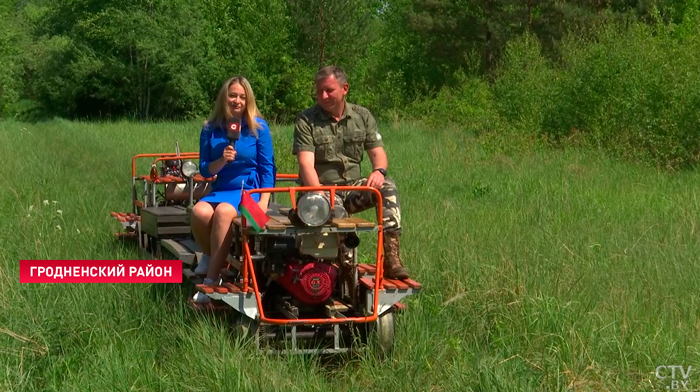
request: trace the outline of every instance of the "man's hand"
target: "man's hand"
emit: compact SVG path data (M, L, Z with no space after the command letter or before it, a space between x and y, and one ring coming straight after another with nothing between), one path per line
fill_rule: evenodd
M378 189L381 187L384 181L384 176L378 171L373 171L368 178L367 182L367 186L372 187Z
M387 168L388 164L386 154L383 147L377 147L366 151L370 160L373 168ZM367 185L374 188L378 189L383 184L384 180L383 174L377 171L373 171L368 178Z

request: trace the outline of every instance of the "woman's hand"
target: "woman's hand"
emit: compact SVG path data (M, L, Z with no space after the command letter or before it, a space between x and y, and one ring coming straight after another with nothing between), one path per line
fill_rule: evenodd
M260 201L257 203L260 208L266 213L269 205L270 195L270 193L263 193L262 195L261 193Z
M226 163L234 161L236 156L236 152L234 148L230 145L229 145L224 149L222 158L223 158Z

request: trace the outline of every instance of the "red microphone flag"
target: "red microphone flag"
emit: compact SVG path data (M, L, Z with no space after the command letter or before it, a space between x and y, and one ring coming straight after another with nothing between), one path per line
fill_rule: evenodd
M240 123L236 121L233 121L229 123L227 133L227 138L228 138L230 142L232 142L239 139L240 135L240 131L241 127Z

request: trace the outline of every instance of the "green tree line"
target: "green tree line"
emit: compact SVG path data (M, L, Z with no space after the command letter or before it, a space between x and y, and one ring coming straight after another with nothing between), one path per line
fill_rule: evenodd
M339 64L348 70L351 84L350 99L370 108L380 118L406 117L431 119L437 127L454 124L478 134L492 132L535 135L556 142L584 134L581 139L625 156L670 166L694 164L698 159L698 56L698 0L184 0L3 0L0 9L0 116L26 119L59 116L74 119L105 119L174 120L206 116L222 80L241 73L251 80L263 114L272 121L289 123L300 110L313 103L312 76L321 65Z

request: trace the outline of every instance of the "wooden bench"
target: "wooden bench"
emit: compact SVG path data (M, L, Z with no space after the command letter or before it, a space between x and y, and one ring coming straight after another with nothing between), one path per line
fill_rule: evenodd
M321 227L306 227L293 225L288 216L289 208L280 205L276 203L270 203L267 213L269 220L263 229L259 234L278 234L311 233L340 232L338 233L375 231L379 228L376 223L356 217L351 217L337 218L333 219L330 225L325 225ZM242 228L242 217L238 217L233 220L233 224ZM253 233L252 228L248 228L248 232Z

